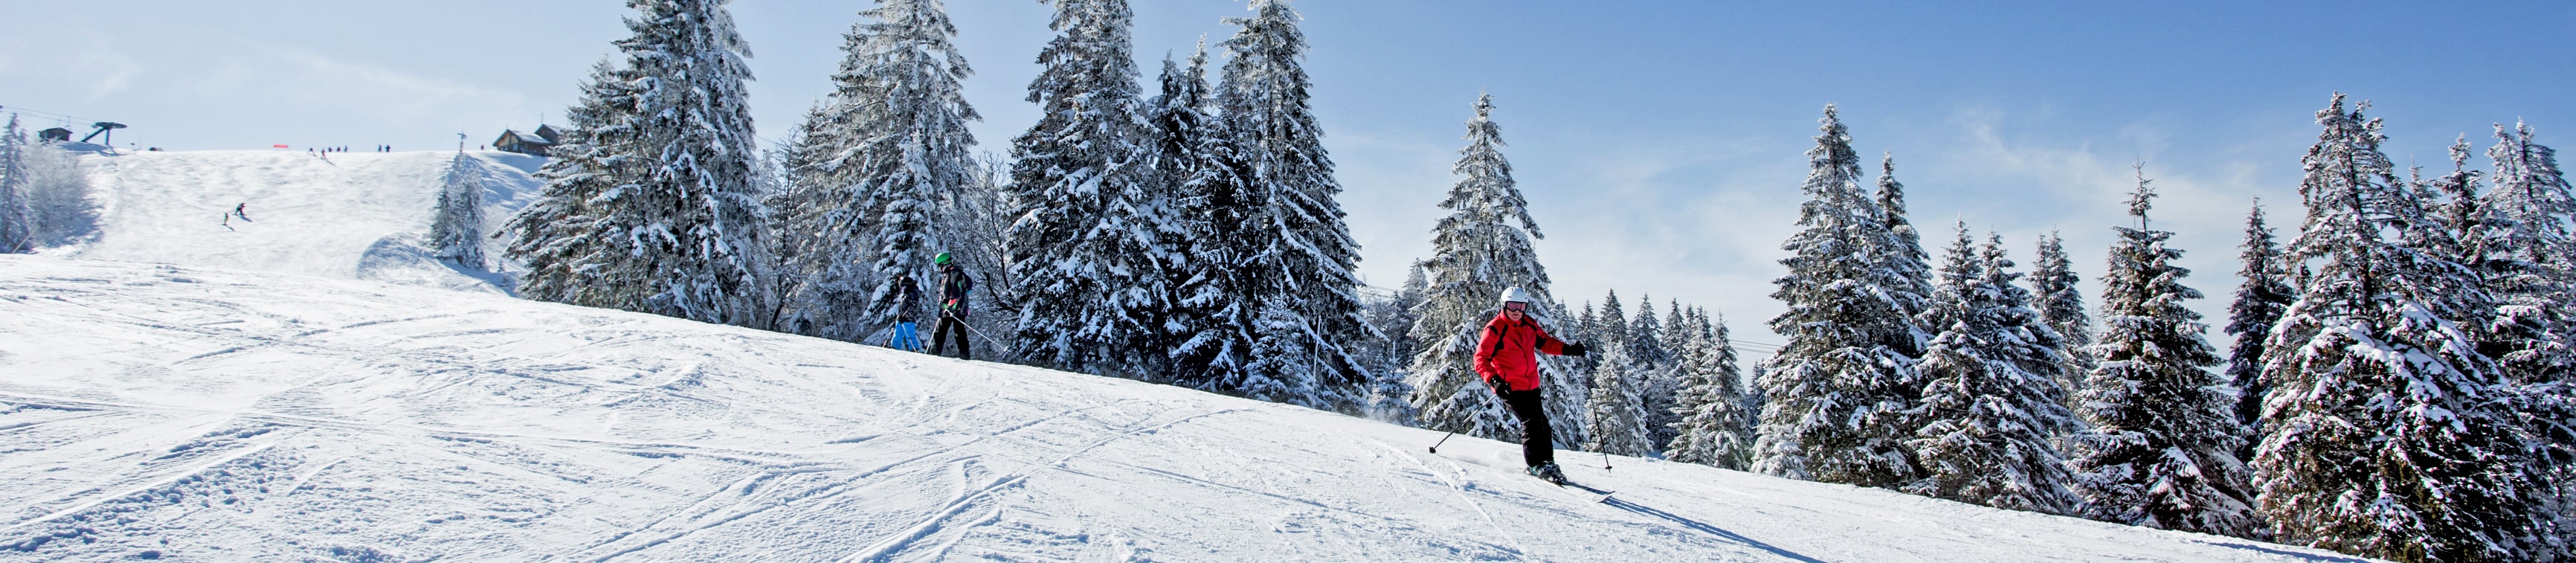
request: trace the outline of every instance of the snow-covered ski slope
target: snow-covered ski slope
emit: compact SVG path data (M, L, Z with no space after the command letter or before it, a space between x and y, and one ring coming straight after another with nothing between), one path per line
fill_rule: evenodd
M384 281L458 289L504 291L499 277L477 271L461 271L431 258L424 239L455 151L314 154L300 151L240 151L136 152L112 156L83 156L101 209L100 236L88 244L48 252L85 258L178 264ZM494 151L465 153L479 160L488 227L495 227L535 196L539 185L527 175L544 161L537 157ZM247 217L226 217L239 206Z
M147 557L183 561L1708 561L2361 561L2307 549L1983 508L1880 491L1621 457L1605 472L1599 454L1560 453L1575 481L1618 491L1610 504L1521 475L1516 446L1461 436L1428 454L1439 433L1146 383L976 362L658 317L371 281L41 256L0 256L0 561L108 561Z

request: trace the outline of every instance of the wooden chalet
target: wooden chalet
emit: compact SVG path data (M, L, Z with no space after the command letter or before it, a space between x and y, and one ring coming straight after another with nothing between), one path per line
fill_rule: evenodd
M550 126L541 124L534 132L523 132L507 129L492 144L497 150L539 156L548 156L550 148L560 141L561 133Z

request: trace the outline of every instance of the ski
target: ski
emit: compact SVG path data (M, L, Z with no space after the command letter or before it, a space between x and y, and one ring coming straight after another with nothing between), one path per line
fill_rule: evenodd
M1556 482L1560 487L1577 489L1595 496L1594 502L1603 503L1609 503L1612 499L1615 491L1601 489L1569 481Z

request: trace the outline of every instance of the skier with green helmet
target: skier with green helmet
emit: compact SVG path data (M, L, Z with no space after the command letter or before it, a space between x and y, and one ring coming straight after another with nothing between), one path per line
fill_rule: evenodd
M939 303L940 315L933 327L933 335L929 353L939 356L946 347L952 333L957 343L959 359L971 359L971 352L966 333L965 318L968 312L968 297L974 282L955 261L951 254L943 252L936 255L934 262L941 273Z

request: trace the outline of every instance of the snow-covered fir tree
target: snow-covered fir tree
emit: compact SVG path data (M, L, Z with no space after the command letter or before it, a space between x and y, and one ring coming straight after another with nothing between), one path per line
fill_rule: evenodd
M1910 442L1924 475L1903 488L1915 494L2002 508L2058 514L2072 513L2081 501L2069 486L2072 480L2054 442L2074 425L2056 371L2064 366L2056 336L2027 305L2028 294L2013 283L2017 277L1997 238L1976 246L1963 223L1941 269L1932 309L1926 310L1927 326L1941 326L1917 367L1925 381L1920 405L1911 415L1921 423Z
M1018 219L1011 234L1014 291L1023 301L1016 337L1020 356L1067 370L1140 376L1161 360L1160 335L1164 329L1159 322L1170 296L1166 271L1178 257L1161 231L1168 227L1170 211L1160 190L1149 189L1154 164L1130 37L1132 15L1125 0L1058 0L1052 27L1060 33L1040 54L1041 74L1030 83L1028 100L1039 105L1043 115L1038 123L1014 140L1012 186ZM1253 397L1285 402L1300 402L1251 389L1305 389L1311 383L1288 381L1232 388ZM1294 315L1263 310L1261 326L1293 321ZM1255 349L1277 349L1296 335L1272 331L1284 343ZM1344 314L1359 315L1357 301Z
M1546 271L1532 247L1533 240L1544 236L1528 213L1526 201L1515 184L1510 163L1499 150L1505 144L1491 115L1493 106L1491 94L1481 94L1472 107L1475 115L1466 124L1465 145L1451 171L1458 177L1439 206L1449 212L1432 229L1433 256L1419 263L1427 282L1416 322L1408 328L1410 337L1423 346L1412 359L1408 384L1415 390L1412 400L1422 427L1497 439L1515 439L1519 434L1519 422L1474 370L1474 358L1484 327L1500 313L1500 297L1506 289L1518 286L1532 293L1534 313L1556 310ZM1549 388L1542 393L1550 403L1581 401L1567 388ZM1538 321L1561 341L1575 338L1558 323L1551 318ZM1542 376L1552 379L1564 370L1553 361L1541 361ZM1556 426L1571 428L1577 424L1562 422ZM1552 421L1573 421L1551 415Z
M1215 114L1206 75L1206 45L1203 37L1183 68L1166 55L1159 75L1159 92L1143 106L1148 127L1149 193L1164 200L1170 215L1156 232L1162 239L1156 244L1170 253L1168 265L1160 270L1164 305L1140 318L1153 330L1142 332L1143 362L1159 366L1144 374L1150 380L1204 388L1207 378L1180 379L1185 375L1205 376L1206 370L1190 368L1188 349L1201 337L1244 333L1242 323L1228 323L1233 329L1208 328L1230 299L1222 299L1235 258L1229 256L1219 231L1241 226L1214 224L1215 215L1241 216L1241 208L1218 210L1216 192L1237 190L1227 136Z
M723 0L629 0L638 14L626 20L632 36L615 42L624 60L600 69L572 114L578 129L570 143L584 146L550 162L541 173L549 181L544 197L513 222L518 238L511 251L532 267L521 294L535 298L653 313L707 322L763 326L770 299L765 281L764 217L752 177L755 145L743 84L750 79L746 47L735 30Z
M2083 377L2093 369L2092 357L2086 349L2092 342L2091 320L2086 314L2083 298L2078 286L2081 281L2063 247L2063 240L2054 231L2040 240L2034 260L2034 269L2029 278L2033 296L2033 305L2043 321L2059 334L2068 363L2066 387L2070 390L2081 389Z
M1904 236L1890 229L1891 214L1862 190L1860 164L1834 106L1828 105L1810 158L1811 172L1800 188L1809 199L1800 206L1799 231L1782 245L1794 255L1781 261L1789 270L1772 295L1788 309L1770 321L1770 328L1789 340L1763 367L1759 384L1768 400L1762 411L1754 470L1790 478L1893 488L1913 481L1919 472L1907 443L1916 427L1907 415L1921 394L1912 353L1921 332L1908 317L1906 304L1921 299L1914 276L1903 264ZM1881 190L1882 201L1900 202L1893 190Z
M79 153L54 149L46 145L30 145L22 149L20 170L26 177L24 192L30 216L32 246L43 247L77 244L98 236L101 207L93 197L89 174L81 168Z
M2481 260L2474 264L2499 307L2489 327L2489 354L2499 360L2509 380L2526 382L2565 381L2576 371L2576 315L2568 301L2576 296L2576 254L2576 194L2559 169L2552 148L2536 143L2529 125L2518 123L2512 130L2496 125L2497 144L2487 151L2494 162L2493 187L2475 206L2486 224L2476 245ZM2465 167L2465 146L2454 147L2455 169ZM2474 179L2449 183L2473 188ZM2455 202L2454 209L2468 206Z
M1741 470L1749 466L1753 443L1753 429L1760 405L1749 401L1741 375L1737 354L1722 318L1714 321L1703 315L1694 315L1692 337L1682 356L1680 371L1680 391L1673 411L1680 421L1675 424L1676 436L1665 452L1666 459L1677 462L1704 464L1722 468Z
M10 115L5 131L0 131L0 253L22 253L31 251L36 245L34 238L33 213L28 201L28 175L26 163L26 143L17 113Z
M1632 327L1625 309L1614 288L1607 291L1593 320L1593 330L1589 337L1596 339L1605 347L1623 346L1629 340L1628 331Z
M1663 337L1660 344L1667 353L1670 361L1676 364L1684 360L1685 351L1700 335L1694 323L1693 308L1685 306L1676 299L1668 299L1664 317L1661 323Z
M832 77L833 91L811 110L787 151L791 196L770 200L775 219L788 224L777 246L796 257L789 275L804 278L787 306L793 311L781 324L808 335L855 341L886 327L902 312L894 298L898 276L909 274L926 291L932 283L931 256L947 248L936 232L933 215L939 199L950 196L972 180L974 140L966 125L980 117L962 95L962 81L973 72L952 41L956 31L939 0L879 0L845 36L843 60Z
M1418 262L1406 268L1407 278L1404 284L1394 292L1370 303L1370 324L1383 335L1378 344L1379 350L1371 353L1373 369L1392 373L1408 371L1411 358L1420 351L1419 343L1410 336L1411 327L1420 319L1419 309L1429 298L1429 283L1425 271Z
M619 150L632 150L639 140L632 108L639 103L631 83L639 78L638 72L609 61L598 62L581 86L582 97L566 111L563 135L534 177L544 182L537 198L510 219L504 229L510 241L504 252L525 266L516 293L523 298L596 307L629 308L634 304L610 301L607 284L641 282L622 272L609 272L602 255L617 252L604 234L606 227L592 201L601 194L641 177L647 161L634 157L617 158Z
M1419 319L1418 311L1428 300L1428 282L1423 269L1417 264L1408 268L1407 281L1397 292L1369 303L1371 326L1381 335L1376 350L1369 351L1367 366L1375 380L1371 387L1363 413L1371 418L1410 426L1414 425L1416 411L1411 401L1413 392L1409 380L1409 362L1421 348L1409 331Z
M1258 330L1304 333L1304 341L1297 346L1256 347L1256 352L1286 355L1251 359L1267 369L1248 369L1220 388L1278 387L1258 379L1288 380L1287 386L1316 388L1320 394L1282 399L1297 404L1351 411L1370 378L1346 345L1371 340L1356 291L1358 250L1337 200L1340 187L1333 175L1332 163L1321 143L1322 129L1309 104L1311 83L1301 64L1307 44L1296 23L1301 17L1282 0L1253 0L1254 17L1226 19L1241 29L1224 43L1229 54L1216 97L1232 141L1250 207L1249 226L1236 241L1245 259L1239 266L1256 288L1247 296L1266 310L1274 302L1295 315L1278 318L1290 326L1267 326Z
M1162 77L1162 93L1155 99L1156 173L1174 195L1177 220L1172 224L1181 231L1183 257L1172 271L1173 309L1167 323L1173 337L1167 357L1173 367L1166 377L1175 384L1219 392L1226 383L1244 380L1251 350L1260 281L1246 268L1255 252L1245 240L1252 231L1253 202L1230 131L1214 112L1215 101L1207 84L1206 51L1203 41L1185 69L1177 72L1168 63Z
M442 181L442 189L435 204L429 240L434 256L462 268L482 270L488 266L484 251L485 221L483 210L483 170L478 160L460 152L452 160Z
M2250 462L2264 429L2261 406L2269 386L2263 377L2263 364L2271 328L2297 296L2287 281L2287 268L2258 198L2249 212L2244 239L2240 246L2240 267L2238 274L2242 281L2230 305L2230 320L2224 331L2235 338L2228 355L2225 377L2236 390L2235 416L2242 432L2236 453L2238 460Z
M1877 234L1870 249L1873 261L1887 271L1882 274L1897 291L1886 295L1908 319L1931 307L1932 283L1929 256L1920 241L1920 233L1910 222L1905 202L1904 187L1893 175L1892 153L1882 153L1882 172L1877 181L1874 204L1884 231ZM1903 354L1918 355L1930 338L1930 328L1915 327L1911 339L1895 339L1891 341Z
M1590 439L1585 445L1584 450L1624 456L1646 456L1655 451L1642 407L1641 389L1643 382L1639 374L1648 368L1631 353L1634 341L1617 345L1607 346L1595 369L1587 403L1588 409L1586 420L1591 427Z
M2221 361L2203 337L2208 327L2183 302L2203 297L2199 291L2181 283L2190 270L2174 265L2183 252L2165 245L2174 233L2150 228L2147 215L2156 194L2142 176L2128 204L2135 225L2115 227L2118 237L2111 248L2102 290L2103 335L2090 350L2099 361L2074 401L2090 429L2076 436L2070 462L2088 517L2116 523L2242 537L2255 537L2262 523L2253 512L2249 470L2236 454L2243 442L2243 431L2233 412L2233 396L2225 380L2206 369Z
M2538 560L2549 556L2559 541L2544 511L2544 483L2504 415L2497 371L2455 319L2472 316L2485 295L2465 268L2405 242L2432 223L2379 148L2381 123L2362 115L2366 102L2347 112L2341 93L2317 117L2324 130L2305 158L2301 191L2309 216L2290 248L2291 260L2316 264L2302 291L2272 332L2266 363L2266 432L2254 463L2261 510L2281 541L2400 561Z
M1673 411L1677 406L1675 399L1680 387L1678 369L1681 351L1686 345L1675 345L1676 340L1687 335L1681 327L1680 306L1677 301L1672 302L1661 320L1656 319L1649 295L1641 299L1641 309L1632 329L1630 338L1636 340L1631 355L1641 369L1634 374L1638 381L1637 391L1652 451L1660 452L1666 449L1677 433L1673 426L1680 421Z

